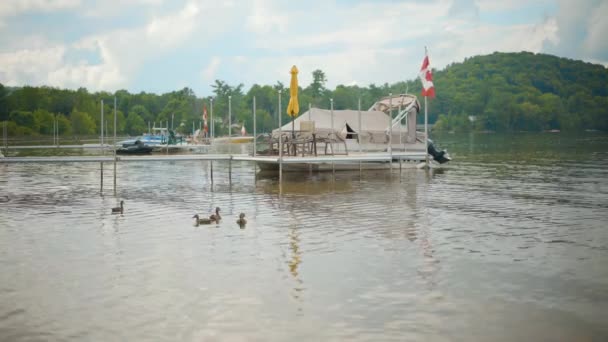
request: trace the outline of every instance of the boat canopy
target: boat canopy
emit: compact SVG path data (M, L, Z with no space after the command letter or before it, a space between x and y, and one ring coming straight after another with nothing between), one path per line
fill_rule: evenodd
M384 98L373 106L372 109L366 111L350 110L333 110L333 133L343 139L354 138L358 135L363 136L369 136L371 140L380 141L384 140L388 141L388 128L392 123L393 127L393 135L398 134L397 131L402 132L407 132L407 142L414 142L416 138L415 131L416 116L420 107L415 96L411 95L399 95L398 98L392 106L394 110L393 115L394 121L389 118L389 106L382 104L386 101L388 104L388 98ZM329 135L332 131L332 111L327 109L311 108L310 110L303 113L295 119L293 127L291 121L282 126L281 130L285 132L291 132L292 126L296 131L305 130L305 127L309 127L309 122L314 122L314 131L319 136ZM401 120L407 116L408 125L402 125ZM278 135L278 129L274 129L272 135ZM398 113L399 104L401 104L402 113ZM415 105L409 106L413 101ZM359 112L360 114L360 125L359 122ZM402 118L397 119L398 115Z

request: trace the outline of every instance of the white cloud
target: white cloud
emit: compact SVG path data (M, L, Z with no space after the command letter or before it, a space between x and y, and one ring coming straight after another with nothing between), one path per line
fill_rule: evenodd
M251 13L247 18L247 27L254 32L262 34L274 31L283 32L287 26L288 22L288 14L278 10L272 2L271 0L254 0Z
M141 12L146 10L149 8L153 8L162 5L166 0L95 0L84 10L83 15L87 17L109 17L114 16L134 8Z
M205 68L202 72L202 74L203 80L208 82L211 81L215 80L216 78L217 71L221 63L221 59L216 56L212 58L210 63Z
M35 75L46 74L50 68L56 68L60 66L64 57L66 48L63 46L56 46L56 47L41 49L25 49L14 52L0 53L0 78L6 84L21 84L26 83L37 85L41 83L36 82Z
M197 15L201 12L198 6L195 2L190 2L182 9L176 13L160 17L154 18L146 27L146 34L149 40L154 42L157 46L161 46L165 48L169 48L179 44L193 32L197 23Z
M230 3L216 4L210 1L188 1L183 7L172 13L152 17L144 26L131 29L119 29L105 33L90 35L70 44L59 44L53 45L47 42L45 47L35 50L23 48L0 54L0 73L5 84L14 85L48 85L73 88L84 86L92 90L114 90L130 86L133 79L147 60L165 58L185 43L191 41L202 44L220 30L225 29L220 23L228 22L233 12L220 10L232 5ZM99 62L78 61L68 62L66 56L80 51L89 52L98 56ZM217 12L214 17L209 17L208 13Z
M479 8L474 0L454 0L449 9L448 14L450 17L468 20L479 20Z
M608 37L604 36L608 33L608 20L605 19L608 17L608 1L604 1L592 13L588 23L587 36L582 45L584 50L587 54L588 57L599 58L603 58L605 65L608 61Z
M324 13L315 13L315 21L310 21L311 13L306 11L298 11L290 19L296 28L284 33L262 32L257 37L255 46L267 50L277 56L256 59L252 67L240 74L250 78L245 82L273 84L277 79L283 82L289 79L289 69L294 62L301 71L300 75L301 84L309 84L312 70L320 68L327 74L329 88L339 84L361 84L395 82L415 78L423 56L424 46L428 45L433 66L438 68L473 55L488 54L495 51L510 52L528 51L540 52L544 41L557 39L555 20L546 20L538 24L532 23L525 25L488 25L473 19L478 15L478 9L472 1L454 2L440 0L421 3L366 3L343 9L331 3L323 4ZM273 9L267 6L266 10L272 13ZM316 8L315 4L309 4L310 8Z
M544 51L561 56L582 59L590 61L598 61L605 65L608 61L608 44L604 36L608 29L608 25L605 19L608 14L608 3L604 0L592 0L580 2L573 2L566 0L560 0L558 12L554 19L557 30L555 39L545 41Z
M38 11L46 11L44 12L75 8L80 5L80 0L4 0L0 2L0 17L12 16L27 12Z
M15 16L24 13L40 11L43 12L47 12L63 10L75 8L80 5L80 0L2 0L0 3L0 29L1 29L7 26L4 18Z
M511 0L507 1L487 0L476 0L476 3L480 11L489 12L502 12L512 10L520 9L530 5L532 3L528 0ZM535 0L534 4L538 6L550 4L554 2L554 0Z
M209 91L208 85L215 79L222 79L231 84L273 84L278 80L287 85L291 66L295 63L300 70L300 84L310 84L312 70L321 69L327 74L329 88L339 84L360 84L394 82L415 78L424 53L424 45L428 46L433 67L441 69L449 63L461 61L466 57L494 52L547 51L566 56L576 48L586 60L607 62L608 45L602 34L608 31L608 1L590 0L581 4L561 0L557 17L537 17L522 24L522 16L518 17L518 24L508 24L508 18L495 25L481 19L488 11L494 16L523 10L527 5L527 0L514 0L508 3L485 0L442 0L386 2L363 1L346 5L342 2L317 0L303 3L268 0L242 1L182 0L181 6L162 0L108 0L82 6L81 15L97 15L89 21L120 23L114 17L117 8L133 14L133 20L107 32L94 31L90 26L85 31L95 33L72 42L54 42L42 32L29 36L3 40L0 56L0 75L2 82L13 85L42 84L73 88L83 86L93 90L114 90L120 88L147 90L152 88L169 90L178 85L190 84L199 94ZM150 66L174 65L173 59L179 59L181 63L190 63L194 73L184 74L185 64L180 64L172 79L159 80L157 84L134 84L140 74L154 73ZM49 10L78 6L78 0L49 1L26 0L23 5L10 1L21 9L6 10L6 2L0 3L0 21L2 13L23 13L34 9ZM540 0L549 10L553 10L552 0Z

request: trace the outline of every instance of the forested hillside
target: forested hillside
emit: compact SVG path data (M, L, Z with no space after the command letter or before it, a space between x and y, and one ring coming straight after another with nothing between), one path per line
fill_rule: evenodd
M462 63L450 65L444 70L435 73L434 77L438 95L432 107L432 113L440 115L437 128L456 130L471 129L501 131L535 131L553 129L570 130L591 129L608 130L608 70L603 66L546 55L527 53L495 53L491 55L474 57L466 60ZM476 116L475 121L471 126L467 116Z
M476 56L433 73L437 97L429 100L429 122L436 123L435 130L464 131L475 130L498 131L539 131L552 129L571 130L595 129L608 131L608 70L603 66L546 55L525 53L496 53L485 56ZM136 135L146 131L149 124L173 125L178 132L189 133L194 125L199 128L203 107L207 105L209 114L212 99L217 136L228 132L228 95L232 98L232 123L238 125L244 124L248 131L252 131L252 103L255 95L257 106L257 127L259 132L268 131L278 126L277 107L277 94L281 91L283 123L287 121L286 108L289 98L289 89L281 82L271 85L253 85L246 93L242 84L232 86L218 79L212 86L214 94L201 98L188 88L160 95L145 93L132 94L123 89L115 93L101 92L92 93L83 88L71 90L48 87L7 87L0 84L0 121L7 121L10 136L51 135L55 119L61 135L98 135L101 119L101 102L103 98L107 122L112 126L111 115L115 96L117 101L117 121L118 133ZM310 103L315 106L329 109L329 99L333 97L335 109L356 108L360 97L363 109L367 109L378 99L389 94L410 93L419 94L421 86L418 80L379 85L371 84L366 87L338 85L333 91L325 87L328 75L323 71L314 70L312 83L300 88L300 108L303 113ZM283 82L289 83L288 75Z

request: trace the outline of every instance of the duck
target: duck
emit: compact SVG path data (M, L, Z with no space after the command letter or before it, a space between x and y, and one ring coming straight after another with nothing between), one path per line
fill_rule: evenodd
M221 217L219 213L220 212L220 208L218 207L216 207L215 212L215 214L210 215L209 219L215 221L219 222L221 219Z
M236 222L238 225L242 227L242 226L246 225L247 221L245 218L245 214L244 213L240 213L239 215L239 219Z
M215 219L207 218L200 218L198 214L196 214L191 218L195 218L196 220L197 225L200 224L210 224L216 221Z
M121 200L120 205L119 207L115 207L111 209L111 213L113 214L117 214L118 213L122 214L124 210L124 201Z

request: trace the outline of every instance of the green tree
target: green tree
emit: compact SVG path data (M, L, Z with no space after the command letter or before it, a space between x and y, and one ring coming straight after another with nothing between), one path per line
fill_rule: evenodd
M52 135L54 127L54 115L47 111L48 110L39 109L34 111L33 115L38 127L39 127L38 132L45 135Z
M143 119L135 112L130 112L127 117L126 122L126 129L128 134L131 135L139 135L146 131L147 127Z
M73 110L71 114L71 126L74 134L81 135L92 135L96 133L96 126L94 121L89 114L75 110Z

